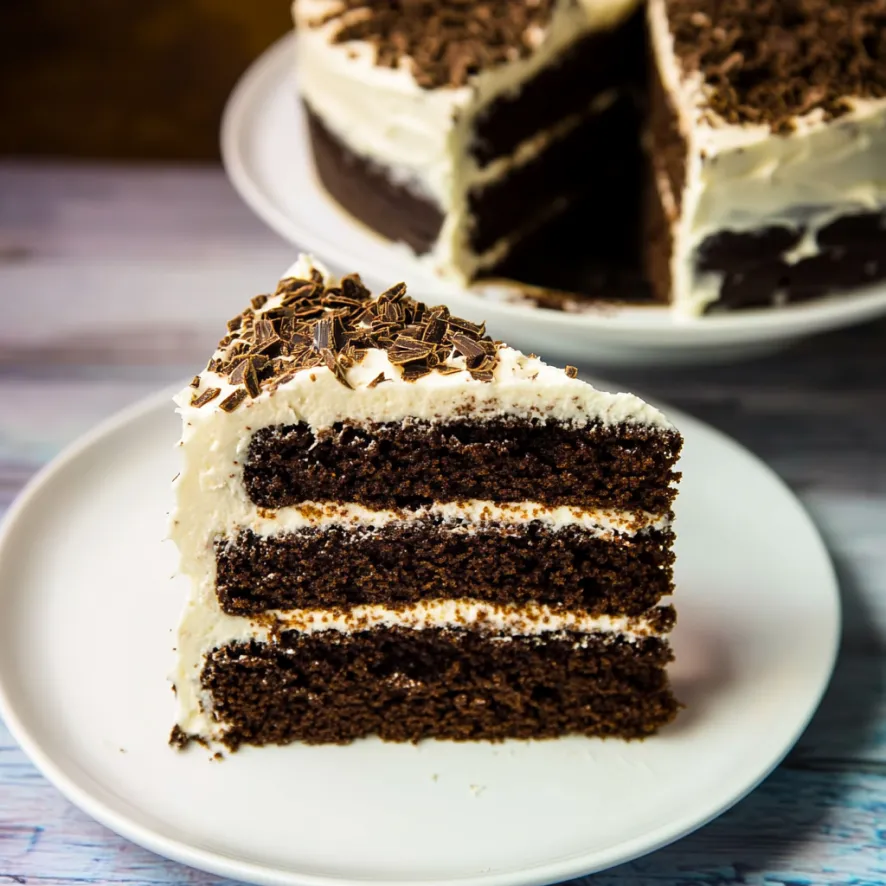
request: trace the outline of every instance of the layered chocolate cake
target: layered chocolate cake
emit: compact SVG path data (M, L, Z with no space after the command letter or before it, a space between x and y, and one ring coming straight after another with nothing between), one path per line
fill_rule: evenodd
M405 241L440 273L467 282L479 276L525 272L519 244L550 228L570 209L566 236L555 230L554 242L570 241L570 255L545 264L577 287L605 267L611 255L634 256L652 297L688 317L719 309L767 306L808 299L886 278L886 5L880 0L481 0L295 0L299 89L306 108L317 170L328 192L354 215L388 238Z
M260 295L233 321L208 365L176 399L183 419L182 465L172 529L191 588L178 633L175 685L179 711L171 743L219 741L233 748L245 743L345 742L374 733L387 740L543 738L569 733L634 738L651 734L673 718L678 707L668 684L673 552L672 510L681 435L659 412L632 395L607 393L489 338L482 326L410 299L401 283L374 297L355 274L336 281L303 257L269 296Z

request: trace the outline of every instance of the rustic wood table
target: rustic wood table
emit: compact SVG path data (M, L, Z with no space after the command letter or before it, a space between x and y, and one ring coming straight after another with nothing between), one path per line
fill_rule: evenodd
M886 883L886 700L883 647L886 642L886 321L812 339L788 353L750 364L666 371L618 372L618 382L679 406L729 433L767 461L803 499L826 537L841 577L845 622L843 645L833 683L818 714L789 758L758 789L721 818L670 847L590 879L596 884L714 883L851 884ZM216 342L220 321L238 311L245 297L267 289L293 258L294 250L265 229L237 199L218 168L120 168L1 164L0 170L0 510L4 509L36 470L92 424L143 395L192 374ZM164 860L113 834L71 805L33 768L0 722L0 883L211 884L219 879Z

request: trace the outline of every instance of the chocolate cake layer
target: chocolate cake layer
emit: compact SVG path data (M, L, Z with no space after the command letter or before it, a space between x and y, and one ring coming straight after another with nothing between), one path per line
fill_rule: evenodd
M574 526L555 531L536 521L519 527L483 524L468 531L455 531L431 519L418 519L371 530L336 525L263 538L247 530L232 539L221 539L216 543L217 593L223 609L230 614L255 614L274 609L313 609L366 604L398 604L423 600L467 597L504 604L535 602L598 613L640 615L672 592L673 532L650 532L622 541L606 541Z
M806 232L804 228L771 227L743 233L723 232L704 240L698 252L698 270L723 274L719 292L720 301L711 306L710 311L769 306L775 304L807 301L886 279L886 214L876 212L842 216L820 230L815 237L818 253L791 264L784 260L783 254L798 244Z
M645 62L642 14L638 12L617 28L592 34L579 40L561 56L557 63L542 70L519 91L496 98L481 114L475 124L475 136L471 148L480 165L485 165L500 156L511 154L517 145L569 115L585 108L592 97L608 90L642 85ZM639 128L633 132L634 143L639 142Z
M419 253L427 252L437 239L443 222L443 215L434 204L392 181L388 171L354 153L326 128L321 119L305 104L314 161L317 172L325 188L347 211L382 235L392 240L405 242Z
M617 205L634 207L633 223L621 233L626 239L634 236L639 219L642 173L642 155L639 145L640 114L633 95L623 95L606 109L590 114L568 134L554 141L534 159L486 186L469 192L468 200L471 217L470 246L480 255L514 231L525 227L561 197L576 200L586 194L597 197L600 206ZM602 224L611 223L607 212L599 212Z
M675 202L675 210L680 211L686 182L688 145L685 137L681 131L679 117L662 79L661 73L657 66L651 63L650 68L648 105L648 125L651 142L651 153L657 168L665 175Z
M648 124L650 143L647 160L648 171L644 183L646 194L641 215L645 246L643 262L645 273L655 300L669 303L671 296L671 256L674 244L672 225L676 220L669 212L679 216L686 179L687 143L680 130L679 119L662 81L657 65L651 64L649 82L649 117ZM674 205L666 210L660 189L667 185Z
M555 737L567 733L635 739L652 733L672 720L678 707L663 670L672 657L669 645L658 637L634 642L574 633L528 637L499 636L458 629L412 630L394 627L347 634L330 631L311 634L283 633L278 644L246 643L228 645L210 654L202 673L202 687L211 696L214 716L227 726L226 744L235 749L239 744L345 743L374 733L389 741L415 741L431 737L458 740Z
M276 508L312 501L353 502L377 508L416 508L433 503L477 499L499 502L531 501L548 505L597 506L666 514L677 491L670 484L680 476L673 471L682 443L679 433L631 425L577 427L553 422L533 424L496 420L484 423L351 425L341 423L316 435L304 424L263 428L253 435L244 469L244 483L249 498L259 507Z
M672 279L671 262L674 245L672 221L667 214L653 176L647 185L644 200L644 211L642 215L642 227L645 244L642 259L643 270L648 281L651 294L654 300L661 303L669 303L671 299Z

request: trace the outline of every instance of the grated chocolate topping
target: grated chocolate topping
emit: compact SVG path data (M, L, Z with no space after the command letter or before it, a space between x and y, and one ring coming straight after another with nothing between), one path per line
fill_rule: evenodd
M464 86L471 76L491 67L528 56L538 44L542 32L548 25L556 0L340 0L338 8L325 15L317 24L339 19L342 23L333 36L333 42L365 41L374 46L376 65L394 69L407 59L417 84L426 89Z
M729 124L767 123L776 134L793 131L795 117L820 109L828 121L852 110L847 98L886 98L886 0L688 0L666 0L675 47L687 72L700 71L710 90L708 104Z
M320 273L313 270L311 279L289 278L281 280L273 296L261 295L252 299L251 306L228 323L228 333L219 343L219 355L208 361L207 370L225 378L235 389L218 406L227 412L236 409L242 402L290 380L300 370L326 365L342 385L351 387L346 371L362 361L370 349L384 349L391 363L399 367L402 379L412 381L433 372L445 374L466 370L478 381L492 382L499 344L485 334L485 327L451 315L445 306L430 307L407 296L405 283L397 283L375 298L356 273L343 278L338 286L326 286ZM216 387L193 395L191 405L200 407L214 400L221 391ZM382 373L369 384L369 388L390 380Z

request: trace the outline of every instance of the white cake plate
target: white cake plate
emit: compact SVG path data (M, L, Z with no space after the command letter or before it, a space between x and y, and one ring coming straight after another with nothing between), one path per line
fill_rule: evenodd
M358 271L371 283L383 286L405 279L413 295L425 301L444 302L467 316L487 318L491 332L513 345L563 361L617 365L702 363L746 358L780 349L805 336L862 321L886 312L886 285L776 310L756 310L691 320L676 319L662 307L610 307L576 314L501 301L502 288L465 289L440 279L405 246L382 239L345 212L326 194L315 175L294 70L294 42L289 35L276 43L249 68L230 97L222 123L221 144L224 164L231 181L246 203L278 234L342 272Z
M353 882L390 886L524 886L557 882L612 866L661 847L709 821L750 791L784 757L812 716L830 675L838 642L839 606L835 574L819 536L800 504L771 471L738 445L695 419L669 412L685 435L684 479L678 504L677 627L673 635L675 691L687 707L659 736L634 743L576 737L544 742L385 744L371 738L347 746L246 748L217 762L199 746L180 754L166 745L175 707L166 677L173 664L174 628L186 591L171 543L164 541L180 424L166 393L120 414L66 451L28 486L0 528L0 715L37 766L70 800L111 829L158 853L231 879L284 886L343 886Z

